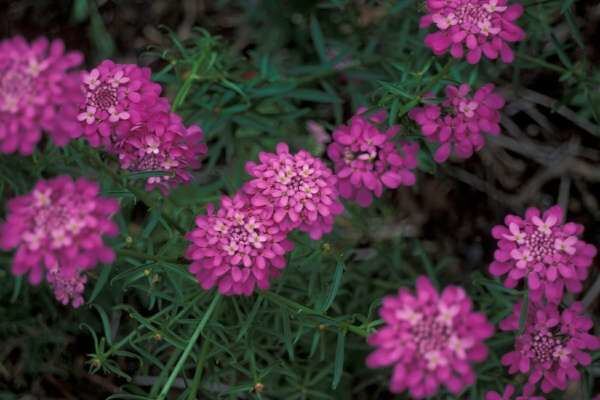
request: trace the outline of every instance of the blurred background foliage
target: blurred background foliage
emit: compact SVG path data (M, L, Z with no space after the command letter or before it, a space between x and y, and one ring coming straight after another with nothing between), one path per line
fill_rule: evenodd
M116 264L95 269L86 296L88 304L75 312L59 306L45 286L33 287L9 274L10 255L0 254L0 399L166 399L388 399L386 370L370 371L363 365L368 349L364 337L379 324L376 310L381 298L425 273L439 285L462 284L494 324L507 315L522 292L506 289L486 274L494 244L488 232L508 211L521 212L529 205L548 206L558 202L568 210L569 218L587 226L585 241L598 244L600 237L600 168L600 5L594 0L522 0L527 11L520 21L529 37L518 45L517 60L511 66L485 61L476 66L433 56L422 42L424 34L417 26L424 7L421 1L313 0L103 0L3 0L0 30L2 38L18 34L31 38L41 35L63 38L69 48L83 50L89 67L106 58L150 66L184 120L203 126L210 151L193 184L176 190L167 198L140 190L144 175L120 172L115 161L77 142L59 150L47 143L30 158L0 156L0 214L8 198L29 191L36 179L64 173L98 178L105 193L121 199L120 236L112 242L120 255ZM326 143L306 129L311 120L328 130L348 119L358 106L388 109L390 123L402 123L404 137L418 138L418 131L406 114L427 91L439 92L447 83L468 82L478 86L489 81L497 83L508 101L502 117L503 136L489 140L485 150L468 161L435 166L424 142L417 186L388 192L368 210L349 205L332 234L317 243L298 233L293 236L296 247L281 278L275 281L271 291L246 298L215 298L214 293L202 291L186 269L184 232L193 226L193 218L223 193L232 194L245 182L244 163L283 141L323 156ZM497 389L512 381L498 359L512 344L512 336L499 334L489 341L492 350L489 359L478 367L478 383L456 399L482 399L484 390ZM600 352L580 383L552 398L587 399L600 392ZM599 275L595 267L581 298L598 321ZM199 341L189 342L199 323L203 324ZM442 392L436 399L455 399Z

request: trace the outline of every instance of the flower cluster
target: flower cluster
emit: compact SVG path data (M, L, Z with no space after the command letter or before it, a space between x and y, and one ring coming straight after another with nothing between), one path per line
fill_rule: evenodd
M485 400L512 400L512 397L515 393L515 387L512 385L507 385L504 390L502 394L497 393L499 392L491 391L487 392L485 396ZM525 387L522 394L517 396L514 400L545 400L545 398L540 396L533 396L533 392L529 387Z
M564 289L575 294L582 290L582 283L587 277L589 268L596 253L596 248L580 239L584 229L581 225L569 222L563 224L563 210L558 206L553 206L542 214L537 208L531 208L526 211L524 218L513 215L506 215L505 224L494 227L492 231L493 237L498 240L498 247L494 255L495 261L490 264L490 273L495 276L506 275L505 285L513 289L521 279L526 280L531 300L540 301L545 298L550 302L558 303L562 300Z
M86 278L79 275L84 271L93 268L99 263L111 263L114 258L114 251L103 243L103 236L115 236L119 230L111 218L119 206L116 200L99 196L99 186L95 183L81 178L75 181L66 175L49 180L40 180L31 193L9 200L7 207L8 214L6 220L0 227L0 248L4 250L16 249L11 271L16 275L29 274L29 281L34 284L39 284L45 277L54 289L57 299L66 304L71 301L75 307L82 303L81 295Z
M488 84L482 87L470 96L471 89L469 85L463 84L458 87L449 85L445 88L446 98L440 105L430 104L411 110L409 116L417 122L424 137L429 141L440 144L434 155L435 162L442 163L453 153L458 157L464 159L471 157L473 153L480 150L485 144L483 133L495 135L500 134L500 115L499 111L504 105L504 98L494 90L494 85Z
M217 286L220 293L228 295L251 295L256 287L267 290L271 279L279 274L286 264L284 255L294 247L286 238L287 234L274 219L252 205L250 198L242 192L238 192L234 197L222 197L220 210L216 211L209 204L206 215L196 217L196 228L186 236L191 242L186 254L191 261L190 270L197 278L203 288L207 289Z
M244 187L244 191L251 197L251 202L254 207L262 208L267 218L272 215L273 220L280 225L282 230L289 231L295 228L308 233L314 241L332 230L335 216L343 212L343 207L339 201L337 190L337 178L323 162L303 149L294 155L290 154L287 144L279 143L276 149L276 153L261 152L259 156L260 163L248 162L245 169L252 178Z
M523 14L523 8L520 4L508 5L507 0L426 0L427 14L421 18L420 27L425 28L435 24L437 31L426 36L425 43L437 55L441 55L449 51L453 58L462 58L466 55L467 62L471 64L477 64L483 55L491 60L500 57L503 62L510 63L514 60L514 54L508 43L522 41L525 37L525 32L514 22Z
M76 120L78 104L83 100L79 87L81 77L78 72L72 72L73 68L78 67L84 58L80 52L65 52L64 43L59 40L49 41L43 37L30 44L21 37L15 37L0 42L0 153L18 152L23 155L31 154L45 131L56 145L63 146L70 140L79 136L79 128Z
M393 393L400 393L408 389L412 398L420 399L432 396L443 386L456 395L465 387L474 383L476 375L471 364L485 360L487 356L487 348L483 342L494 333L494 328L487 320L484 314L473 311L471 301L463 289L455 286L447 286L440 295L428 279L422 276L416 280L416 291L414 295L407 289L401 288L396 296L389 296L385 298L379 312L385 325L367 339L369 343L377 349L369 355L366 362L370 368L393 366L390 388Z
M395 189L402 185L407 186L413 185L416 179L413 171L417 165L417 155L419 148L418 143L403 143L400 148L391 140L398 132L400 127L396 125L391 127L384 132L379 129L376 124L381 124L386 118L386 112L379 112L370 116L364 115L365 109L359 109L356 115L351 118L347 125L339 126L333 133L333 141L328 147L327 151L329 158L333 161L336 174L339 180L339 194L344 198L356 201L362 208L371 205L373 195L380 198L385 188Z
M588 333L594 324L591 319L583 315L583 307L581 303L574 303L566 309L561 312L557 305L549 303L543 305L529 302L525 326L523 332L517 336L514 350L504 355L501 360L502 364L509 367L509 373L513 374L519 372L528 374L527 388L531 393L539 381L543 393L548 393L554 389L565 390L569 381L580 380L580 374L577 369L578 365L587 366L593 360L588 352L600 348L600 339ZM500 328L505 331L518 331L522 304L515 305L513 314L501 322Z

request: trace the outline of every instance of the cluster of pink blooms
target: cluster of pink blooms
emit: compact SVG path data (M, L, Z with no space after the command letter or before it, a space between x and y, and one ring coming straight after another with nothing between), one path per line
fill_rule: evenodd
M170 111L170 104L166 98L160 97L161 86L151 81L151 70L130 64L116 64L107 59L84 76L83 85L86 101L81 106L78 118L85 136L92 146L101 146L118 157L121 167L133 172L160 172L146 178L146 189L151 190L157 187L166 193L171 187L191 181L191 171L200 167L200 160L208 151L203 141L203 131L197 126L186 127L178 115Z
M347 124L337 127L332 135L333 141L329 145L327 151L329 158L333 161L336 174L339 180L338 184L340 195L344 198L355 201L364 208L370 205L374 194L377 198L382 195L384 188L396 189L402 185L407 186L413 186L416 179L413 171L417 166L417 155L419 148L418 143L404 143L398 146L391 139L399 132L400 127L395 125L383 131L378 127L386 118L386 113L381 111L369 116L365 115L365 108L360 108Z
M462 58L466 55L467 62L471 64L477 64L483 55L491 60L500 57L503 62L510 63L514 60L514 54L508 43L518 42L525 38L525 32L514 22L523 14L523 6L519 4L509 5L507 0L426 0L427 14L421 18L420 24L421 28L426 28L434 24L437 31L426 36L425 43L437 55L442 55L449 51L453 58Z
M56 145L62 146L72 139L79 136L79 130L76 118L78 106L83 99L79 86L81 77L80 73L71 71L82 63L82 54L78 52L65 52L64 43L59 40L49 41L43 37L30 44L20 36L0 41L0 153L10 153L17 152L23 155L31 154L42 137L42 132L46 132Z
M196 228L186 236L191 242L186 255L192 262L189 269L197 278L203 289L209 289L217 285L219 292L228 295L251 295L256 288L267 289L272 278L277 276L286 265L285 254L293 249L293 244L286 239L288 231L281 229L280 224L275 222L273 218L252 205L250 198L242 192L238 192L234 197L221 197L221 208L217 211L209 204L206 215L196 217Z
M573 303L561 312L557 305L551 303L543 304L532 302L528 304L527 318L523 332L517 337L514 350L504 355L501 360L502 364L508 366L510 374L519 373L529 374L526 387L529 392L533 391L537 383L541 381L541 388L544 393L548 393L554 389L566 390L568 381L580 380L580 374L576 367L589 365L592 359L588 352L600 348L600 339L587 332L594 326L590 318L583 315L583 307L581 303ZM521 312L521 304L515 304L514 313L500 323L500 328L504 331L518 331Z
M95 183L81 178L75 181L66 175L48 180L40 180L31 193L11 199L7 204L7 217L5 222L0 225L0 248L4 250L16 250L11 271L17 276L28 274L31 284L39 284L45 277L52 287L58 300L65 304L71 303L75 308L83 303L82 295L86 279L81 273L94 267L99 263L111 263L114 259L115 255L112 249L104 244L103 236L115 236L118 232L118 228L111 218L118 210L119 206L116 200L99 196L99 186Z
M416 294L405 288L400 289L397 296L389 296L384 299L379 314L386 324L369 337L368 342L377 349L367 357L366 364L371 368L392 366L393 370L390 382L390 390L396 394L408 390L412 398L420 399L432 396L444 385L454 395L475 382L476 377L472 364L486 359L488 353L484 340L490 337L495 330L484 314L473 311L472 302L463 289L455 286L447 286L440 295L427 278L422 276L416 280Z
M537 208L531 208L526 211L524 218L513 215L506 215L505 224L494 227L492 231L493 237L498 240L498 247L494 254L495 261L490 264L490 273L495 276L506 275L505 285L510 288L514 288L520 280L526 280L531 299L538 302L544 299L557 304L562 300L564 290L578 294L582 289L582 282L587 278L589 269L596 252L596 248L580 239L584 229L580 224L563 222L563 210L558 206L553 206L542 214Z
M497 393L499 392L491 391L486 393L485 400L513 400L513 395L515 394L515 387L512 385L507 385L504 390L502 394ZM525 387L521 395L517 395L514 400L545 400L545 398L541 396L534 396L533 393L534 393L529 387Z
M423 107L415 108L410 111L409 116L417 122L424 137L429 141L439 144L434 156L435 161L439 163L445 162L452 153L459 158L465 159L471 157L473 153L480 150L485 144L483 133L498 135L500 131L500 115L499 110L503 107L505 102L502 96L494 91L494 84L488 84L482 87L470 96L471 89L469 85L463 84L458 87L449 84L445 89L446 99L440 104L428 104Z
M337 178L323 162L303 149L294 155L290 154L287 144L279 143L275 153L260 152L259 157L260 163L248 162L245 169L252 178L244 187L245 193L250 196L252 205L263 210L266 219L270 217L285 231L296 229L307 232L313 240L319 240L324 233L329 233L332 229L335 216L343 213L343 207L338 198L337 185Z

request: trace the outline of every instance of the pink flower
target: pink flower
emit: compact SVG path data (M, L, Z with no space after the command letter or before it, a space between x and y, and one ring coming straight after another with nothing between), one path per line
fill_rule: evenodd
M373 193L377 198L382 195L384 187L395 189L402 185L407 186L414 185L416 178L412 171L417 165L418 143L403 143L399 149L392 139L398 132L400 128L397 124L383 132L374 124L380 124L386 119L386 113L382 111L370 116L364 116L365 109L360 108L347 125L338 126L333 134L333 141L328 147L327 152L329 157L333 162L339 182L339 191L341 196L347 199L355 200L360 206L365 207L371 205Z
M530 297L534 301L540 301L544 298L555 303L560 303L565 288L572 293L579 293L582 289L582 283L587 277L589 268L596 253L596 247L579 239L584 230L583 226L573 223L563 223L563 210L558 206L554 206L542 214L535 208L531 208L526 211L524 219L510 214L505 217L505 225L496 226L492 230L493 237L498 240L498 246L494 256L495 260L490 266L490 273L495 276L506 275L505 286L513 289L521 279L527 281Z
M485 400L511 400L515 392L515 388L511 385L507 385L502 395L494 391L487 392L485 396ZM533 389L526 387L523 392L523 394L516 397L515 400L545 400L545 398L540 396L533 396Z
M381 318L385 321L385 325L369 337L368 342L377 349L367 357L366 364L371 368L394 366L390 383L390 392L399 393L408 390L412 398L419 399L435 395L441 386L445 386L450 392L457 394L467 386L473 384L476 379L472 364L487 359L487 349L483 341L493 334L494 329L483 314L472 311L472 302L463 289L455 286L447 286L440 295L425 276L420 276L416 282L416 295L404 287L400 289L397 296L389 296L385 298L379 311Z
M437 55L443 55L449 50L452 57L461 59L466 54L467 63L475 64L480 61L482 54L489 59L497 59L499 55L504 63L511 63L514 59L514 54L508 43L518 42L525 38L525 33L515 22L523 14L523 6L519 4L509 5L507 0L426 0L427 14L421 18L420 27L424 29L434 24L438 31L428 34L425 38L425 43Z
M106 60L83 76L83 91L85 95L85 101L81 103L80 110L77 119L79 120L85 136L92 146L109 145L111 135L123 135L130 131L134 126L142 121L144 113L156 103L160 95L161 89L160 85L152 82L150 69L131 64L116 64L110 60ZM168 103L167 108L161 111L168 111Z
M52 270L47 273L46 278L47 282L53 289L55 297L61 304L66 305L71 304L73 308L79 308L84 302L83 293L85 289L85 285L87 281L87 277L80 272L82 271L77 271L73 274L65 273L61 270Z
M499 111L504 105L504 100L501 95L494 91L494 84L488 84L477 90L473 96L468 96L471 89L469 85L463 84L458 87L449 84L445 89L446 99L439 105L429 104L419 108L415 108L409 112L409 116L420 126L422 134L428 141L440 144L434 155L435 162L444 163L453 152L457 157L464 159L471 157L473 153L480 150L486 144L482 133L496 135L500 134L500 115Z
M31 284L39 284L46 274L46 278L55 289L55 293L62 302L73 299L73 305L80 304L76 292L81 293L80 287L85 283L85 278L79 277L82 271L95 267L97 263L111 263L114 259L114 251L103 243L103 236L115 236L118 232L117 225L110 219L119 208L117 200L99 197L99 186L95 183L81 178L75 181L66 175L48 180L38 181L33 191L28 194L11 199L7 206L7 220L0 227L0 248L4 250L16 249L12 267L13 274L18 276L28 274Z
M592 359L588 352L600 348L600 339L588 333L594 324L591 319L583 315L583 307L581 303L574 303L566 309L561 312L556 305L550 303L543 305L530 302L523 333L516 337L515 350L504 355L501 360L502 364L509 367L509 373L514 374L519 372L528 375L527 388L531 391L535 390L537 383L541 381L541 388L544 393L548 393L554 389L566 390L568 381L575 381L580 379L580 374L576 367L589 365ZM516 304L512 315L499 324L502 331L518 331L521 312L521 304Z
M343 212L343 207L338 198L337 186L337 178L321 160L302 150L295 154L290 154L287 144L279 142L275 153L260 152L259 157L261 163L248 162L245 169L253 179L246 183L243 190L250 197L252 206L263 209L265 213L265 219L272 218L280 227L281 231L289 231L293 229L299 229L308 233L312 239L317 240L324 234L332 230L335 216Z
M176 185L189 182L192 178L191 171L200 167L202 158L207 152L207 148L203 141L203 131L197 126L193 125L186 128L178 115L170 112L163 112L164 108L168 109L167 100L161 98L158 102L157 110L146 114L143 121L134 126L130 130L112 138L113 143L109 144L109 151L116 154L120 162L122 168L135 172L154 171L167 173L163 175L150 176L146 180L146 190L151 190L157 187L164 193Z
M293 244L286 239L287 231L281 229L279 224L252 205L249 199L242 191L232 197L222 196L220 209L216 213L211 204L207 208L207 214L196 218L196 228L186 236L191 243L187 250L186 257L192 261L189 269L196 277L203 288L207 290L217 285L220 293L227 295L251 295L256 287L267 290L271 279L279 275L286 264L285 254L293 249Z
M21 37L15 37L0 42L0 152L7 153L17 152L23 155L30 155L42 137L42 132L46 132L57 146L62 146L72 139L79 136L79 128L76 122L77 108L82 99L79 87L81 78L80 73L70 71L82 63L83 57L79 52L65 52L64 43L59 40L49 41L45 38L39 38L30 44Z

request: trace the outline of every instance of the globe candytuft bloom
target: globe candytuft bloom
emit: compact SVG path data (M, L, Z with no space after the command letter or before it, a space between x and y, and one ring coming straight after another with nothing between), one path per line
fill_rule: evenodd
M186 128L178 115L168 112L162 112L162 104L157 111L148 114L147 119L131 128L131 130L114 138L109 150L117 155L122 168L135 172L161 172L165 174L150 176L146 179L146 187L148 191L158 187L165 194L170 188L182 183L187 183L192 179L191 171L200 167L202 157L206 155L208 149L203 141L203 133L200 127L193 125ZM166 102L166 98L159 101Z
M109 264L114 258L114 251L103 243L103 236L115 236L119 232L116 224L110 219L119 207L116 200L99 196L99 186L95 183L81 178L74 181L66 175L48 180L40 180L31 193L11 199L7 205L7 220L0 227L0 248L4 250L16 249L11 272L17 276L29 274L29 281L33 284L38 284L46 277L55 290L57 297L63 302L73 298L74 305L80 302L76 294L82 292L81 286L85 284L85 279L79 276L81 272L94 267L100 262Z
M503 107L505 102L502 96L494 91L494 84L485 85L479 89L471 96L469 94L471 90L470 85L463 84L458 87L449 84L445 90L446 98L440 105L430 104L411 110L408 115L417 122L424 137L429 141L440 144L434 155L435 162L444 163L453 152L458 157L464 159L471 157L473 153L480 150L485 144L483 133L498 135L500 131L500 115L499 110Z
M575 302L561 312L555 304L548 304L529 303L525 325L522 333L515 339L515 349L504 355L501 360L502 364L509 367L509 373L514 374L518 372L529 375L526 388L531 391L535 390L535 386L541 381L541 388L544 393L548 393L554 389L566 390L568 381L575 381L580 379L579 366L586 366L590 364L592 359L588 351L600 348L600 339L588 333L593 326L592 320L583 314L583 304ZM518 331L521 312L521 303L514 306L513 314L500 323L500 329L504 331Z
M151 81L151 72L149 68L142 68L133 64L116 64L110 60L104 60L101 64L84 75L83 82L84 101L80 105L78 117L86 138L92 146L111 145L111 135L121 135L130 131L132 127L144 120L144 116L148 109L155 107L160 95L161 86ZM161 111L168 111L168 107Z
M476 378L471 363L483 361L487 356L487 348L483 342L493 334L494 329L483 314L472 311L472 302L463 289L455 286L447 286L440 295L427 278L421 275L416 282L416 293L412 294L407 288L401 288L396 296L385 297L379 312L386 324L368 338L368 342L377 349L367 357L367 365L371 368L393 366L390 389L394 394L409 390L411 398L420 399L434 395L442 385L455 394L459 392L465 387L474 383Z
M515 393L515 386L508 384L502 394L497 393L499 392L491 391L487 392L485 396L485 400L512 400ZM525 387L522 394L515 397L514 400L545 400L545 398L541 396L533 395L534 392L531 387Z
M499 56L504 63L511 63L514 59L514 54L509 44L523 40L525 36L524 31L515 22L523 14L523 6L519 4L509 5L507 0L426 0L427 14L421 18L420 27L424 29L434 24L437 31L426 36L425 43L437 56L442 55L449 51L453 58L462 58L466 55L467 63L474 64L479 62L482 55L495 61Z
M495 226L492 230L493 237L499 241L494 255L495 261L490 264L490 273L495 276L506 275L504 285L512 289L522 279L527 281L530 297L534 301L540 301L544 298L555 303L560 303L565 287L568 292L579 293L582 289L582 283L587 277L589 268L596 253L596 248L580 239L584 229L581 225L569 222L563 224L563 210L558 206L553 206L542 214L537 208L529 208L525 214L525 218L513 215L505 216L505 225Z
M268 289L271 279L279 275L286 264L284 255L293 249L293 244L286 239L287 231L280 229L279 224L252 205L248 196L239 191L234 197L222 196L220 209L216 212L211 204L207 208L207 214L196 217L196 228L188 234L187 238L191 243L187 250L186 255L192 262L189 269L196 277L203 288L207 290L215 286L223 295L251 295L256 288Z
M74 308L80 307L84 302L83 294L87 281L87 277L79 270L74 274L65 273L63 270L52 270L47 273L46 277L47 283L52 287L56 299L64 305L70 305Z
M260 152L259 157L260 163L248 162L246 166L246 170L252 179L244 185L244 190L249 196L253 206L264 210L266 219L271 216L275 222L280 225L280 230L287 231L298 229L308 233L312 239L317 240L324 234L332 230L335 216L343 212L343 207L338 198L337 183L337 178L323 162L306 151L302 150L295 154L290 153L286 143L278 143L275 153Z
M380 198L384 188L395 189L402 185L411 187L415 182L415 175L412 171L417 165L418 143L403 143L399 147L391 140L401 128L397 125L393 126L383 132L375 124L380 124L387 118L384 110L370 116L364 115L365 109L361 107L346 125L339 126L333 133L333 141L328 147L327 151L329 158L333 161L335 171L339 181L339 192L342 197L356 201L362 208L371 205L373 195Z
M45 38L40 38L31 43L19 36L0 41L0 152L5 153L17 152L23 155L31 154L45 131L56 145L63 146L70 140L79 136L79 127L76 121L78 106L82 100L80 89L81 74L72 70L82 64L83 56L78 52L65 52L63 41L57 40L49 41Z

